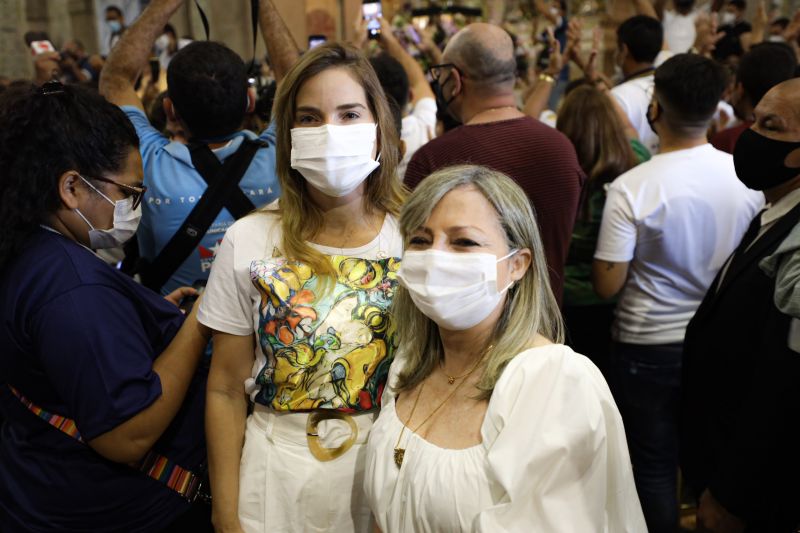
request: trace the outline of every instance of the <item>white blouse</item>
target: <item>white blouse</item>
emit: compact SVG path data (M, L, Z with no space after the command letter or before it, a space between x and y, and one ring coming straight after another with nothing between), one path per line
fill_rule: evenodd
M394 387L403 362L397 359L392 366L380 416L373 426L368 442L365 488L370 506L382 533L411 532L589 532L638 533L647 531L635 487L622 420L602 375L588 359L563 345L549 345L526 350L510 361L493 391L481 429L482 443L466 449L444 449L430 443L407 428L400 444L406 450L401 469L395 465L393 451L403 426L396 413Z

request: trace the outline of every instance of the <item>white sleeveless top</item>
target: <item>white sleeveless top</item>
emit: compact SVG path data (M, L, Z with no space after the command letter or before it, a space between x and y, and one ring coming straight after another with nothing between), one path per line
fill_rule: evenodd
M422 532L488 532L508 531L531 532L647 532L634 483L622 421L603 377L591 362L564 345L550 345L525 350L509 363L495 387L481 429L481 444L461 450L440 448L407 429L400 444L406 451L401 469L395 465L393 451L403 426L396 413L394 387L403 362L398 360L392 365L380 415L373 427L368 442L365 489L373 515L383 533Z

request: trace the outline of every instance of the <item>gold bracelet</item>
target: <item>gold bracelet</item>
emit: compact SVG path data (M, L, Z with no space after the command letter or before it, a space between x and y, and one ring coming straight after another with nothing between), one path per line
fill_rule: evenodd
M543 81L548 82L552 84L553 84L557 83L554 77L544 72L539 74L538 79L539 81Z

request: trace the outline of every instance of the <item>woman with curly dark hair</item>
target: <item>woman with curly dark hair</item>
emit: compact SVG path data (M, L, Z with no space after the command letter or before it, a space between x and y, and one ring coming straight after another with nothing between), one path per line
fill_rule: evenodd
M141 161L135 131L123 112L88 89L49 82L40 88L25 84L0 94L0 261L0 409L5 419L0 437L0 521L3 531L159 531L186 517L199 480L194 476L205 455L202 423L205 375L198 367L209 332L197 323L194 313L184 318L176 305L165 300L101 261L92 250L120 245L136 232L143 193Z

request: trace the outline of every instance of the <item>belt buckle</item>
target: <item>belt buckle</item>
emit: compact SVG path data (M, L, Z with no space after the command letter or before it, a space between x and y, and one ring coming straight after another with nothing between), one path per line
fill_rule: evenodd
M352 447L358 436L358 428L351 415L339 411L327 410L316 410L309 413L306 428L308 448L311 453L316 459L322 462L330 461L342 456ZM351 434L345 442L339 446L334 448L329 448L323 447L320 443L317 431L318 425L321 421L335 419L346 421L351 430Z

